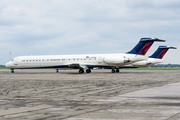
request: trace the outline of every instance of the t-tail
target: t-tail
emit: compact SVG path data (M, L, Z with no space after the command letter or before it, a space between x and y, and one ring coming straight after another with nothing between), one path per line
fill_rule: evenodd
M159 46L159 48L154 52L155 53L148 57L151 58L162 59L169 49L178 49L176 47L166 46Z
M165 40L163 40L156 38L141 38L138 44L129 52L128 53L128 54L132 54L145 55L150 48L154 42L165 42Z

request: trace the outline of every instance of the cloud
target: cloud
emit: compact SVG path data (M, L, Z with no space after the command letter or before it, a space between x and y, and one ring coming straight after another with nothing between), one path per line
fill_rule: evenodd
M9 59L9 51L12 51L13 57L20 55L28 55L35 54L39 55L52 54L66 54L89 53L100 53L127 52L135 46L141 37L157 37L168 40L165 44L176 45L180 38L179 36L180 26L180 2L177 0L153 0L149 1L139 0L127 0L129 1L121 0L93 0L89 1L79 0L39 0L35 1L27 0L26 1L20 0L1 0L0 9L0 35L1 51L0 55L4 58L0 60L0 64L5 64ZM180 58L173 54L169 54L166 58L167 62L178 63ZM149 55L156 50L160 43L156 43L148 53ZM175 51L180 54L179 50L172 50ZM175 59L168 59L170 58L177 58Z

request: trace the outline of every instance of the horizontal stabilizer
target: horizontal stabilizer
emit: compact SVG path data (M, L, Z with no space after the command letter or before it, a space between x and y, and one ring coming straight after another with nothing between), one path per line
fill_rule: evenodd
M151 41L164 42L167 40L163 40L156 38L141 38L140 42L141 41L144 42Z
M149 57L149 58L153 58L162 59L169 49L178 49L176 47L166 46L159 46L158 49L154 52L155 53L150 56Z
M160 49L177 49L177 47L165 46L159 46Z

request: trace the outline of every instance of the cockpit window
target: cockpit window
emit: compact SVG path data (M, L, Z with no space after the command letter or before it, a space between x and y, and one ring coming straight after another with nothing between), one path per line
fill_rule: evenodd
M14 61L14 59L10 60L13 61Z

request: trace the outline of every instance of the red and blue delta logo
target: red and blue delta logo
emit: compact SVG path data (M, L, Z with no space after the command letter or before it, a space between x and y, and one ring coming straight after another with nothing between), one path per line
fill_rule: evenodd
M138 54L139 55L145 55L148 50L149 50L153 43L154 42L147 42L144 46L140 51Z
M169 49L166 49L164 50L159 54L157 58L160 59L162 59L164 55L165 55L168 50Z

